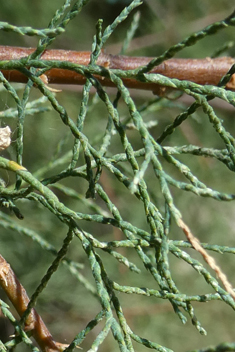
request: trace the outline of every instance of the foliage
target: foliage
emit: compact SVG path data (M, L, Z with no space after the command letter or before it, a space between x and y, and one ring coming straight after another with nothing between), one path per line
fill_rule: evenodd
M234 66L218 87L198 85L188 81L181 81L147 73L151 68L190 46L200 45L202 39L235 25L235 14L194 33L167 49L146 67L133 71L110 70L96 65L96 60L107 41L136 8L141 9L141 0L133 0L105 30L99 20L93 41L90 65L84 66L65 62L40 60L40 54L62 34L66 32L70 22L81 15L88 0L72 1L66 0L53 16L47 28L38 30L29 26L16 26L1 21L0 28L8 34L40 37L37 48L30 57L15 61L0 62L0 69L19 69L30 79L24 88L9 83L0 73L0 79L7 94L7 109L1 112L2 123L11 125L15 141L10 151L0 158L0 166L3 171L0 191L2 205L11 209L12 213L3 208L0 214L2 231L2 253L11 264L31 295L30 308L36 305L44 320L53 326L59 339L66 339L70 344L66 351L72 351L78 345L89 351L105 350L136 351L148 348L163 352L185 348L162 346L160 333L170 335L171 326L157 321L157 315L148 323L148 315L137 311L134 320L128 311L136 300L136 307L146 307L150 312L157 302L168 301L167 305L159 304L158 309L172 310L184 325L189 318L199 334L207 334L195 312L195 306L204 303L203 310L207 312L208 302L222 303L235 310L235 302L211 269L184 235L192 231L182 225L183 217L195 235L199 234L207 219L215 224L212 233L219 226L226 233L223 209L233 209L224 204L234 199L232 178L235 167L235 141L232 135L233 121L224 122L213 104L215 98L235 106L235 94L224 89L234 71ZM183 102L148 95L141 104L122 83L123 76L175 88L193 98L194 102L188 108ZM81 93L81 102L74 92L54 94L38 77L51 67L77 71L88 79ZM235 250L225 236L212 244L206 243L201 235L201 247L223 257L228 253L234 254ZM24 333L17 339L10 339L1 349L19 348L37 350ZM116 96L97 81L95 75L107 77L118 87ZM134 16L123 46L123 53L137 30L138 16ZM199 351L235 351L235 342L219 344ZM2 301L2 312L16 328L19 324L8 306ZM196 132L188 137L180 134L189 119ZM169 114L174 117L171 123L162 122L162 117ZM231 280L230 263L222 267ZM180 282L184 276L190 285ZM194 144L197 134L202 140ZM208 209L214 207L214 213L210 215ZM195 224L195 213L199 219L199 224ZM154 333L158 328L159 332L156 339ZM202 340L196 349L205 344ZM214 51L221 52L219 45Z

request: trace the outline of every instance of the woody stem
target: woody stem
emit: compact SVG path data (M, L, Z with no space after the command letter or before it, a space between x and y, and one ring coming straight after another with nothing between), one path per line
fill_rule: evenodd
M26 309L30 300L26 292L26 291L17 278L10 266L0 254L0 285L5 292L17 311L21 318ZM62 345L54 341L50 333L42 319L33 307L25 322L25 331L30 331L40 347L42 351L47 352L61 352L63 349Z
M182 80L188 80L203 85L208 84L213 85L217 85L222 77L226 74L234 63L234 59L230 57L221 57L213 59L208 58L200 59L189 59L173 58L168 60L153 68L150 72L160 74L172 78L176 78ZM117 55L113 55L102 52L97 61L97 65L110 69L133 70L146 65L154 58L148 57L133 57ZM80 65L89 65L91 52L82 52L63 50L45 50L41 57L42 60L52 60L65 61ZM87 78L71 70L53 68L48 70L45 74L48 84L84 84ZM5 46L0 46L0 61L18 60L31 54L36 50L32 48L25 48ZM158 94L160 86L153 83L146 83L133 78L122 78L126 87L139 89L150 90ZM9 81L16 82L27 82L27 78L24 74L17 70L4 70L0 70ZM97 76L104 86L114 86L114 84L107 78ZM232 76L231 80L226 86L227 89L235 89L234 77Z

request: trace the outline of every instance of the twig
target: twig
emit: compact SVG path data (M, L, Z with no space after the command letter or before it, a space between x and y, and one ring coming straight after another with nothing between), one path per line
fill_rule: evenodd
M213 59L209 58L199 59L170 59L155 67L151 72L161 74L171 78L176 78L182 80L187 80L204 85L206 84L217 85L221 79L229 70L234 63L234 59L230 57L220 57ZM153 59L149 57L133 57L117 55L113 55L101 52L96 64L110 69L132 70L146 65ZM91 52L80 52L64 50L46 50L41 57L42 60L54 60L65 61L81 65L89 65ZM69 70L54 68L47 71L45 75L48 84L85 84L86 77ZM25 48L5 46L0 46L0 61L18 60L29 55L36 50L32 48ZM157 94L161 93L162 87L152 83L141 82L135 79L123 78L123 82L128 88L132 88L150 90ZM8 80L14 82L27 82L27 77L19 71L15 70L0 70ZM102 77L96 77L101 81L104 86L115 86L109 79ZM226 87L228 89L235 90L235 76L233 75Z
M214 270L216 274L223 284L226 290L233 298L235 301L235 293L232 286L225 275L220 268L216 263L214 258L207 253L205 249L201 246L200 242L192 233L189 228L184 222L182 219L178 219L177 223L178 223L179 227L182 229L186 236L188 240L191 244L195 250L199 252L210 267Z
M21 317L26 310L29 302L29 298L24 288L20 283L17 278L10 266L0 254L0 285L6 293L8 297ZM54 341L50 333L42 319L33 307L25 322L25 331L30 332L37 342L43 352L61 352L68 346Z

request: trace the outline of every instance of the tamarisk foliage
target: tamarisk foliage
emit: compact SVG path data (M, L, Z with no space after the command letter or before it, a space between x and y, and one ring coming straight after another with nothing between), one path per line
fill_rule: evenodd
M28 247L23 269L35 272L37 264L30 254L30 246L36 246L51 261L33 287L31 295L26 294L27 286L17 280L19 261L13 262L11 252L20 251L21 245L1 249L0 284L19 314L17 318L13 317L11 304L0 300L2 313L14 328L15 334L0 344L1 351L24 348L34 351L74 351L80 346L91 352L105 349L106 343L113 343L106 349L124 352L142 351L147 348L161 352L173 352L171 348L161 345L157 339L149 339L137 331L129 318L123 303L137 296L157 303L165 301L184 325L188 318L202 336L207 333L196 314L198 304L204 304L205 311L210 302L217 301L235 310L235 296L230 275L226 275L226 265L221 269L214 257L215 252L225 257L226 253L235 254L235 248L227 245L225 233L222 244L200 242L188 219L188 214L180 206L177 196L189 197L191 205L196 197L203 203L206 197L213 202L233 202L235 194L221 191L203 181L192 166L192 160L212 161L232 173L235 169L235 139L216 112L213 103L214 99L225 102L233 109L235 105L235 94L233 90L234 59L225 60L230 67L219 79L215 59L213 66L217 80L208 85L206 79L200 84L194 78L185 80L157 73L156 69L187 47L195 45L203 39L235 25L235 13L192 34L140 67L128 67L128 57L125 56L124 68L114 68L100 61L106 42L121 23L133 15L133 21L124 41L122 52L124 54L138 27L139 15L133 12L142 6L141 0L133 0L106 29L100 19L97 24L93 41L90 45L89 63L84 64L43 57L43 53L62 33L66 34L70 21L81 16L88 0L73 1L67 0L56 11L47 28L41 30L0 22L0 30L10 34L39 37L37 47L26 56L6 58L0 61L1 92L7 91L14 104L0 113L3 124L9 125L14 132L11 147L0 158L2 177L0 185L1 200L0 225L9 238L17 233L19 242ZM63 341L57 342L49 329L47 318L49 308L43 310L43 296L54 283L58 280L57 295L53 296L51 306L64 297L70 310L70 294L87 309L90 318L83 317L76 305L72 306L74 321L68 328L66 308L60 321ZM64 92L55 92L46 77L48 70L62 69L64 74L77 73L82 79L81 102L72 110L63 99ZM210 147L210 137L205 146L190 143L173 145L174 137L190 118L201 109L209 137L212 130L219 142L216 147ZM203 290L188 294L177 282L184 273L176 273L171 266L172 260L178 260L184 268L191 270L204 282ZM35 127L43 162L35 158L37 148L28 128L32 115L44 113L48 121L55 118L55 126L46 128ZM153 99L150 92L143 105L136 103L127 83L134 79L138 88L150 87L156 95ZM177 111L172 122L162 128L155 125L165 107ZM235 343L221 341L219 345L206 348L199 351L235 351ZM178 92L184 93L194 100L189 107L176 100L168 100L171 88L175 99L179 96ZM18 74L26 80L23 90L14 84L13 74ZM108 81L115 89L115 97L105 86ZM86 296L95 301L92 313ZM146 121L146 116L154 111L154 119ZM223 175L219 175L222 190L224 183ZM29 338L32 334L39 347ZM50 314L57 320L55 310ZM41 96L34 99L35 91ZM58 241L64 242L59 250ZM60 277L62 269L67 274ZM72 330L74 335L65 335ZM5 208L12 210L10 215ZM141 210L134 216L137 208Z

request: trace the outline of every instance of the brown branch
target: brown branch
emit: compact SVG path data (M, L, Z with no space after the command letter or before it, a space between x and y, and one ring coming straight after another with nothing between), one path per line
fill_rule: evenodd
M0 254L0 285L3 289L14 306L21 318L26 310L29 302L29 298L24 288L20 283L17 278L10 266ZM35 339L43 352L60 352L64 350L67 346L54 341L50 333L42 319L33 307L25 322L25 330L26 332L30 331L32 335Z
M170 59L155 67L151 72L161 74L171 78L176 78L182 80L187 80L204 85L206 84L217 85L222 77L228 72L235 60L230 57L221 57L213 59L208 58L200 59ZM134 57L113 55L102 52L97 61L98 65L111 69L119 69L126 70L135 69L141 66L144 66L150 62L152 58L148 57ZM91 52L80 52L64 50L46 50L40 58L44 60L55 60L66 61L82 65L89 65ZM48 84L84 84L86 80L85 77L72 71L61 69L50 69L45 73ZM26 57L36 50L31 48L25 48L5 46L0 46L0 61L7 60L14 60ZM132 88L150 90L157 94L161 93L161 87L153 83L147 83L138 81L134 79L128 79L124 78L123 81L128 88ZM18 82L27 82L27 77L20 72L15 70L2 70L2 72L9 81ZM103 86L115 86L111 81L103 77L96 77L101 81ZM230 81L226 86L227 89L235 90L235 75L233 75Z

